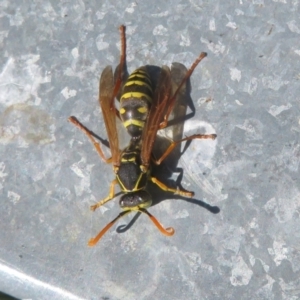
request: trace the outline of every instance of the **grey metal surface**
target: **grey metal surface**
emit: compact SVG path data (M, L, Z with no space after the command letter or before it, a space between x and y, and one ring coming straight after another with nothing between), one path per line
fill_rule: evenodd
M181 1L5 1L0 2L0 154L0 290L20 298L49 299L300 299L300 229L299 212L300 206L299 147L300 117L299 102L300 42L299 1ZM116 228L131 221L135 214L127 216L105 235L95 248L87 248L87 241L119 213L118 200L113 200L93 214L88 206L106 196L113 174L110 166L102 163L86 136L66 121L70 115L74 115L97 134L106 139L103 121L98 104L98 79L105 65L118 65L120 45L118 27L121 23L127 25L128 49L128 67L130 71L144 64L161 65L179 61L188 67L202 50L209 53L191 77L191 95L196 111L195 116L185 123L185 135L197 132L217 132L217 141L194 141L180 159L178 166L184 169L182 185L195 193L195 203L174 199L174 195L164 193L166 199L149 210L166 226L173 226L177 232L172 238L162 236L146 217L142 215L125 233L117 233ZM200 201L220 208L220 213L214 214L200 205Z

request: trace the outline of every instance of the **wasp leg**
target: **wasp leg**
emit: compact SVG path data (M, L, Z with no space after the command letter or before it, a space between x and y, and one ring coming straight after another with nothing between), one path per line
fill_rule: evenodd
M72 116L68 118L69 123L70 122L84 132L88 137L93 144L96 149L96 150L100 156L103 160L103 161L107 163L111 163L112 159L110 158L107 159L104 154L99 143L95 140L90 131L73 116Z
M96 244L109 229L114 225L116 221L125 215L131 212L129 209L128 211L124 211L119 214L115 219L110 222L98 233L96 237L90 239L87 245L91 247L96 245Z
M218 136L215 134L196 134L185 138L178 141L173 141L168 148L158 160L154 160L153 162L157 165L160 165L163 160L169 155L176 146L182 142L195 139L213 139L213 140Z
M167 186L163 183L159 181L156 177L150 177L150 180L160 188L165 191L180 195L180 196L187 197L192 197L194 196L194 192L186 191L181 190L177 188L178 189L171 188Z
M110 187L109 195L105 198L94 205L93 205L89 208L93 211L97 210L96 209L104 204L114 198L115 194L114 188L115 186L118 182L116 179L111 182Z
M174 228L170 227L166 228L164 228L156 218L145 209L140 208L138 211L142 212L148 215L150 219L158 229L161 233L167 236L172 236L175 232Z
M204 52L202 52L191 66L186 73L186 74L177 88L174 94L170 100L169 101L168 109L164 117L164 119L160 124L160 129L167 127L168 121L169 116L172 111L174 107L177 95L184 84L192 74L194 70L204 57L205 57L208 55Z

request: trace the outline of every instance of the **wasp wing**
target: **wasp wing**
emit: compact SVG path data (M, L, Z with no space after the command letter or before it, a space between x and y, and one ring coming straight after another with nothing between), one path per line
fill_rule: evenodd
M168 107L168 103L171 97L171 79L170 70L167 66L163 66L161 71L157 85L154 93L153 102L151 106L149 114L145 123L141 139L141 161L143 166L147 168L150 163L151 155L155 139L160 126L160 124L163 120Z
M99 100L102 111L109 141L112 157L112 162L114 166L120 166L120 153L118 135L116 124L116 110L114 98L114 79L112 70L111 66L107 66L103 71L100 78L99 91Z

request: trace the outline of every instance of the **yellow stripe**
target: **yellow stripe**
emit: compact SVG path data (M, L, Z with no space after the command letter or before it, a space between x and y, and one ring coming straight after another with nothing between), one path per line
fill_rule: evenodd
M136 160L136 158L134 157L132 157L127 159L123 158L122 157L121 162L131 162Z
M129 125L134 125L139 127L143 127L144 126L144 122L142 121L137 120L133 119L130 119L126 121L122 124L125 126L126 129Z
M143 114L147 112L148 110L148 108L146 107L140 107L137 109L139 113Z
M133 77L136 77L144 79L150 84L151 84L151 82L148 76L147 77L147 73L142 74L138 73L133 73L128 77L127 81L129 81L133 79Z
M135 98L142 98L142 97L146 98L148 102L152 102L152 98L146 94L138 92L130 92L126 93L121 96L121 100L123 99L127 99L132 97Z
M141 179L141 175L136 182L136 183L135 187L131 190L127 190L124 185L121 181L119 176L118 175L116 176L119 184L120 184L122 191L126 193L130 192L134 192L144 189L144 187L142 187L138 189L137 186L138 186Z
M123 114L127 111L123 108L121 108L119 112L121 113L119 114Z
M123 192L127 191L125 188L125 187L121 181L119 176L117 175L116 177L118 181L118 182L120 185L121 186L121 190L125 191Z
M136 69L131 75L136 73L139 74L143 74L147 75L148 74L146 70L139 68L140 69Z
M136 80L128 80L124 86L130 86L135 84L141 86L147 86L150 91L152 91L152 90L151 86L147 83L142 81Z

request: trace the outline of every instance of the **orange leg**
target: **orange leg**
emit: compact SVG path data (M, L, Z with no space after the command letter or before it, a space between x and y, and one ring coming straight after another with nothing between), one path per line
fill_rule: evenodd
M69 123L70 122L84 132L88 137L93 144L96 150L100 156L103 160L103 161L107 163L111 163L112 159L111 158L107 159L104 154L99 143L98 143L92 135L89 129L88 129L75 118L77 117L72 116L68 118Z
M156 178L154 177L150 177L150 180L160 188L165 191L169 192L185 197L192 197L194 196L194 192L186 191L181 190L177 188L178 189L171 188L167 186Z
M177 95L179 92L184 83L185 83L192 74L194 70L204 57L205 57L208 55L204 52L202 52L189 69L179 85L176 90L169 103L168 109L164 117L164 119L161 123L160 125L160 129L167 127L168 120L169 116L172 111L174 107Z
M98 233L96 237L90 239L88 243L88 246L92 247L96 245L97 243L102 237L116 222L118 220L122 217L131 212L131 210L127 210L120 213L115 219L110 222ZM145 209L140 208L138 211L145 214L149 216L150 219L158 229L161 233L167 236L172 236L175 232L175 231L172 227L164 228L155 217L151 214Z
M110 222L98 233L96 237L90 239L88 243L88 246L92 247L96 245L97 243L108 230L114 225L116 221L125 215L131 212L130 210L128 211L124 211L119 214L115 219Z
M215 134L196 134L185 138L178 141L173 141L168 148L159 159L153 161L156 165L160 165L163 160L168 156L177 145L184 141L186 141L196 139L215 139L217 135Z
M106 203L107 202L114 198L115 194L115 193L114 189L116 184L118 184L118 182L116 179L112 181L110 185L110 189L109 194L107 197L95 204L90 207L91 210L94 211L99 207Z

